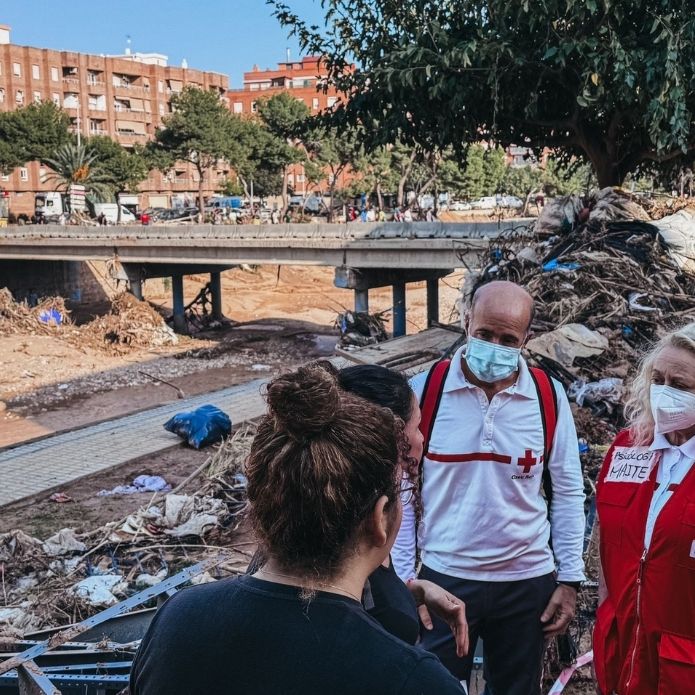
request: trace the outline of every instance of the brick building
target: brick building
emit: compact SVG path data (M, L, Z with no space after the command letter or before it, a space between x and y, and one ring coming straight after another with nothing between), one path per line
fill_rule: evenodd
M289 54L286 61L278 64L277 68L261 70L255 65L250 72L244 72L242 89L230 89L227 94L229 106L233 113L240 115L251 115L256 113L258 99L267 98L283 92L289 93L307 106L311 114L317 114L334 106L339 101L339 94L331 87L325 92L319 90L325 77L325 71L322 67L320 57L310 56L295 61L291 60ZM310 188L301 165L291 166L288 173L288 184L296 195L306 195ZM344 184L349 177L348 172L341 178L340 185Z
M35 102L50 100L64 109L70 118L73 131L79 130L83 136L108 135L127 148L150 139L166 115L171 112L171 96L189 85L216 92L225 100L228 88L228 77L223 74L167 65L167 56L154 53L127 53L116 56L93 55L15 45L10 42L10 27L0 24L0 111L7 111ZM182 164L169 173L154 172L140 186L140 194L121 201L127 204L137 204L143 208L150 206L168 206L195 200L198 187L197 173L189 166ZM38 162L31 162L6 176L0 176L0 188L10 192L10 209L17 214L33 212L34 192L52 189L52 184L43 181L47 172ZM224 170L208 175L209 195L217 184L225 179L229 172Z

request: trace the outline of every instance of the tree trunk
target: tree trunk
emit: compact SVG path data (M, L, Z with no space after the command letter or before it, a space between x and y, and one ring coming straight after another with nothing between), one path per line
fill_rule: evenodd
M283 220L287 212L289 206L288 201L288 167L283 167L283 174L282 189L281 193L282 203L281 217Z
M381 187L381 181L377 181L375 188L375 191L377 199L377 203L380 211L384 209L383 202L383 195Z
M121 213L120 196L119 192L116 193L117 215L117 224L120 225L122 217Z
M204 170L198 167L199 178L198 195L198 206L199 212L198 217L198 221L202 222L204 218Z

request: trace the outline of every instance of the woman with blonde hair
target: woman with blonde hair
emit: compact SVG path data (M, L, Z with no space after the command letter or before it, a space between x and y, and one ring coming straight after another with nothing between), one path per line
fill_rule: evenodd
M625 408L630 427L619 434L607 454L598 480L597 505L600 527L601 579L594 637L594 661L599 690L605 695L650 695L695 693L695 465L695 322L665 335L643 359Z

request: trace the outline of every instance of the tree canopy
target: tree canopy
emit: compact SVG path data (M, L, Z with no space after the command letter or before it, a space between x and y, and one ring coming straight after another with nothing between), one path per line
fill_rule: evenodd
M397 138L420 145L429 151L484 140L505 146L513 144L535 148L550 147L567 159L578 156L592 163L600 186L620 184L627 174L641 168L665 166L695 153L695 17L691 3L656 0L413 0L323 0L326 21L323 29L308 24L291 9L292 1L270 0L280 21L295 32L304 51L325 56L329 84L350 97L340 101L333 115L338 123L361 124L373 142L382 143Z
M234 119L216 93L189 86L179 93L172 96L173 113L164 119L162 128L157 129L154 141L149 144L148 149L160 167L172 166L175 161L187 162L195 166L198 174L198 202L201 215L204 208L204 198L203 194L206 172L221 159L229 159L236 142L236 129L238 119Z
M68 116L51 102L44 102L39 104L31 104L11 112L0 112L0 171L6 174L32 160L45 161L54 155L59 148L70 140Z

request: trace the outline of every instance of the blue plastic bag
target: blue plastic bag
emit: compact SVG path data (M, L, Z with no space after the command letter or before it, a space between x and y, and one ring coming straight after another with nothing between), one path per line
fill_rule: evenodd
M39 321L45 324L58 326L62 324L63 318L61 312L54 308L51 309L40 311L39 317Z
M199 449L222 440L231 434L232 422L228 415L215 406L208 404L200 407L193 411L178 413L168 420L163 426L166 430L179 436L195 449Z

